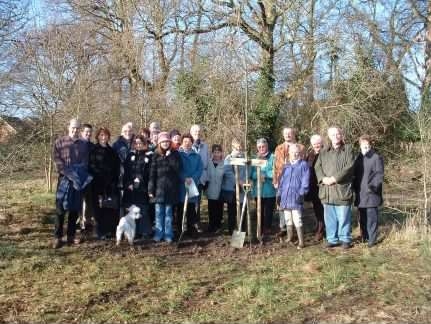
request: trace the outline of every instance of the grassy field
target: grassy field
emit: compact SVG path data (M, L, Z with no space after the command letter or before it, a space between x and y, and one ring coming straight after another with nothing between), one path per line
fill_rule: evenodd
M0 183L0 322L15 323L29 322L130 323L154 322L193 323L257 322L268 323L294 322L313 323L366 323L370 322L389 323L431 323L431 244L428 238L415 239L400 228L405 216L384 210L381 243L371 250L358 243L348 252L337 249L329 251L324 249L322 244L312 244L310 233L307 247L301 251L275 242L234 250L229 248L229 236L204 237L179 249L174 246L146 242L132 249L125 245L116 248L112 242L86 242L77 247L65 247L59 250L51 249L53 223L53 195L43 193L43 183L39 180L29 180L16 183Z

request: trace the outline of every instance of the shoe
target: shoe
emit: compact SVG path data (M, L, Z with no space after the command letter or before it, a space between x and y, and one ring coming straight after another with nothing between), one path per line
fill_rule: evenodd
M331 243L327 242L325 246L325 247L331 249L329 248L334 248L340 245L338 244L340 243Z
M196 222L193 226L197 233L203 233L203 231L199 224L197 223Z
M62 247L63 243L61 239L58 238L54 240L53 247L54 249L58 249Z
M352 247L351 244L352 243L344 242L342 244L342 249L346 250L351 248Z

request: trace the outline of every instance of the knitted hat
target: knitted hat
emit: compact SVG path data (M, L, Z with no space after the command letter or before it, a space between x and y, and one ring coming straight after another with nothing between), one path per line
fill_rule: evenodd
M171 142L171 140L170 136L168 132L161 132L160 134L159 132L158 139L157 143L160 144L162 142L167 141Z
M75 118L74 118L70 120L69 125L70 127L79 128L80 128L81 125L79 120Z

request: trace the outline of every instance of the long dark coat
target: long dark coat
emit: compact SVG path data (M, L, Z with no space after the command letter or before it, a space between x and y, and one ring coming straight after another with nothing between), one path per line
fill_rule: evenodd
M382 189L384 174L384 163L382 157L373 150L370 150L365 156L360 153L355 162L354 174L355 178L353 187L355 192L355 206L362 208L377 207L381 205L383 201L382 196Z

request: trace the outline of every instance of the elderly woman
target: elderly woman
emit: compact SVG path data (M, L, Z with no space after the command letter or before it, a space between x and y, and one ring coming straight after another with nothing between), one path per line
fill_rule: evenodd
M257 159L266 160L266 165L261 168L261 196L262 226L262 235L269 235L271 231L272 225L273 214L276 202L276 190L273 184L273 173L274 155L268 150L268 141L264 138L257 139ZM252 167L250 176L253 182L253 186L252 193L253 197L257 198L257 172L256 167Z
M200 155L194 151L192 147L194 140L190 134L184 134L182 137L182 144L179 150L182 163L181 176L182 184L181 182L180 201L185 202L185 191L187 186L194 182L197 187L203 171L203 164ZM199 197L188 198L187 211L187 223L188 231L200 233L200 230L196 210L196 205L198 202Z
M95 209L96 229L97 235L100 240L114 235L119 219L119 199L118 184L120 172L120 158L109 144L110 136L110 131L103 127L98 129L95 136L97 142L90 154L89 159L89 172L93 175L92 190L93 201Z

